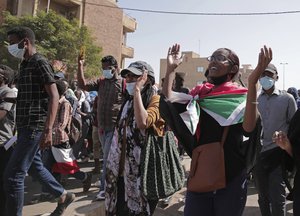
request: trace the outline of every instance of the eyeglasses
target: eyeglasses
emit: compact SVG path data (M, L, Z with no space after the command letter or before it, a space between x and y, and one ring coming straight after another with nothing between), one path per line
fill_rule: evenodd
M225 56L224 55L220 55L221 54L217 55L213 56L215 55L211 56L210 56L206 59L210 62L214 61L221 62L226 62L226 61L233 65L235 65L235 63L231 60Z

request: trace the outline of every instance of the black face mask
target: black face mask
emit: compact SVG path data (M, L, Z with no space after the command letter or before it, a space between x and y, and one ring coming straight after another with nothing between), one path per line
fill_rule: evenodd
M208 79L210 83L215 85L219 85L227 81L228 77L228 74L225 74L225 75L218 77L209 77L209 79Z

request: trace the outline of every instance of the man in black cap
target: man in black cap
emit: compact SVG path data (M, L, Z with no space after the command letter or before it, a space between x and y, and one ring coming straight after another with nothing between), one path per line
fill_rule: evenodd
M275 131L282 131L287 133L290 121L297 108L296 103L292 95L276 88L275 84L278 79L278 75L276 67L270 63L260 77L259 82L262 88L262 92L258 97L257 102L252 102L257 104L258 110L261 116L263 132L261 137L262 147L261 151L258 157L256 165L253 172L257 190L258 190L258 202L262 216L266 216L273 215L282 216L286 215L286 210L285 201L286 196L285 189L285 185L283 177L283 170L281 166L283 151L274 142L272 138Z

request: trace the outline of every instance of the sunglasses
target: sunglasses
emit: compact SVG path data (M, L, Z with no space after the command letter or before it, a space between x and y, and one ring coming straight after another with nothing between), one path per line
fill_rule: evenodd
M235 65L235 63L231 60L225 56L220 54L218 55L209 56L207 59L209 62L215 61L220 62L228 62L233 65Z

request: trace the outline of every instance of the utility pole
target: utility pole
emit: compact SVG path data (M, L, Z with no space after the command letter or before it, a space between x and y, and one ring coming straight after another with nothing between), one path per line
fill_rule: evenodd
M289 64L286 62L282 62L284 63L280 63L283 67L283 90L285 90L285 65Z

